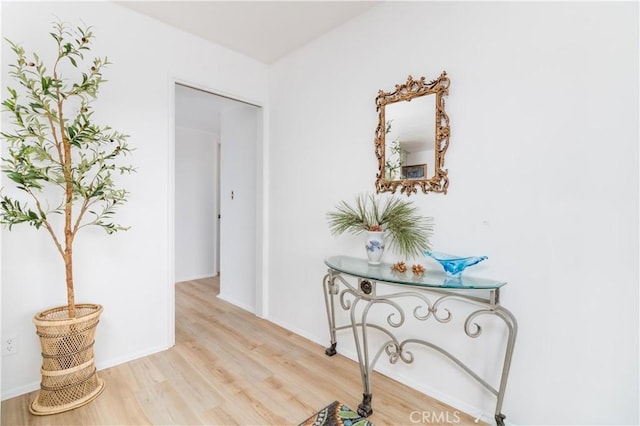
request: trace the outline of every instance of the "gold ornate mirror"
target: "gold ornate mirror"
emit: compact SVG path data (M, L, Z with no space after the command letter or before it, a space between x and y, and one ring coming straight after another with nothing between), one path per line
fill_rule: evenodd
M375 101L378 114L378 123L375 134L375 152L379 163L376 184L376 192L395 192L399 187L401 192L410 195L417 192L419 186L423 193L434 192L441 192L446 194L449 182L447 174L448 170L444 169L445 154L449 144L449 119L445 111L445 98L448 92L450 82L444 70L437 79L427 83L425 77L415 80L409 75L406 84L396 85L393 92L379 91Z

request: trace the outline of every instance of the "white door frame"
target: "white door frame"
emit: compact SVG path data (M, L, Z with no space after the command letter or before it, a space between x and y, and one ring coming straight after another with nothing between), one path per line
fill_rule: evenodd
M169 99L169 139L168 156L169 160L168 169L168 200L167 213L168 239L166 297L167 303L167 331L166 338L168 347L175 346L175 145L175 115L175 85L180 84L220 96L259 107L258 120L259 131L257 136L256 157L257 176L256 195L256 207L258 214L256 214L256 289L255 316L263 317L267 315L266 264L264 260L266 243L266 214L264 193L266 188L266 173L264 149L266 138L265 112L262 103L246 99L242 97L175 77L171 77L168 85Z

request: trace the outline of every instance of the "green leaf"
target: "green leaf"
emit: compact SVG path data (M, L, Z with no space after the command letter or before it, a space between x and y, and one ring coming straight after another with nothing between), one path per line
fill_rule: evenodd
M33 102L29 104L33 112L37 114L38 112L39 114L38 110L43 110L44 108L42 104L40 103L33 103Z
M49 78L43 77L41 79L41 86L44 93L48 93L48 89L49 89L51 83Z
M95 98L104 80L101 74L102 68L108 64L107 58L97 58L85 62L83 54L90 49L90 42L93 37L89 27L83 26L76 28L62 22L53 23L50 34L57 44L50 72L36 53L25 54L25 50L19 45L7 40L15 56L14 62L8 65L8 74L15 82L14 87L7 87L8 97L2 101L2 110L9 112L11 127L3 125L2 138L7 143L1 169L10 184L36 202L35 207L30 209L22 200L0 197L0 222L10 228L15 224L26 223L38 228L46 224L49 213L65 215L67 178L59 132L64 132L71 149L71 198L76 207L84 203L82 208L74 208L73 213L82 215L71 219L77 225L72 232L89 225L101 227L109 234L128 228L113 221L117 210L126 200L128 193L119 187L112 174L135 172L134 168L118 161L131 151L126 144L126 135L113 131L110 127L94 123L90 101ZM72 66L59 67L60 59L68 57ZM65 119L58 118L63 110Z
M337 235L347 232L357 234L375 227L381 227L388 239L390 249L395 249L403 256L420 256L424 250L430 250L429 240L433 229L432 218L422 216L418 210L408 201L395 197L382 198L372 195L366 196L361 194L356 197L354 206L342 201L337 205L335 210L327 213L328 226L332 234Z

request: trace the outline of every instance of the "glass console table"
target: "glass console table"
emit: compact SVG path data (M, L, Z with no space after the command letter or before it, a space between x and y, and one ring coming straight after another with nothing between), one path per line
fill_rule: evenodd
M364 391L362 403L358 407L358 414L366 417L372 414L372 394L370 378L376 362L384 353L392 364L400 360L408 364L414 361L414 355L406 348L410 345L419 345L433 349L451 360L497 398L495 419L498 426L503 426L505 417L502 413L502 406L517 333L517 322L513 314L499 304L500 289L506 282L463 276L450 276L440 271L427 270L422 276L415 276L410 269L404 273L393 271L390 264L369 265L367 260L344 256L327 257L324 262L330 268L323 280L324 294L330 333L331 345L325 352L329 357L336 354L336 331L351 328L353 333ZM408 299L413 307L411 314L418 321L434 320L439 323L448 323L452 318L452 312L444 306L451 300L461 301L476 306L475 310L468 314L464 323L464 331L471 339L481 335L482 329L474 320L481 315L493 315L503 320L508 330L508 334L499 386L495 388L458 358L440 346L426 340L413 338L399 340L391 330L400 328L405 322L406 314L400 303L400 299ZM370 309L377 304L387 304L395 312L386 318L386 324L377 324L369 321ZM371 358L369 350L369 328L382 332L386 340ZM341 308L350 313L350 324L336 325L335 313L337 296ZM390 285L394 293L378 294L376 287L377 283ZM356 283L349 283L348 277Z

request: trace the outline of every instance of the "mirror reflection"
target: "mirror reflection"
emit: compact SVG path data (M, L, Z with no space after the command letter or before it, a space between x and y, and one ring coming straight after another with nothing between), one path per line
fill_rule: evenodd
M435 122L433 118L435 114L435 97L431 95L418 98L411 101L403 101L387 105L386 110L385 153L385 163L386 179L390 181L409 179L430 179L434 173L435 145Z
M449 80L444 72L437 79L427 83L424 77L414 80L410 75L404 85L395 85L395 91L391 92L380 91L376 99L379 120L376 130L375 150L379 163L376 185L376 192L394 192L398 189L409 196L420 188L423 193L434 192L446 193L448 185L448 172L444 167L444 158L449 142L449 120L445 110L444 98L448 94Z

